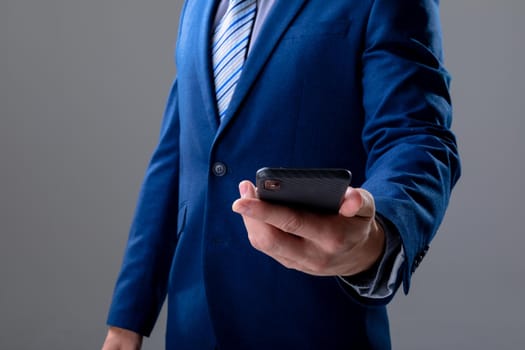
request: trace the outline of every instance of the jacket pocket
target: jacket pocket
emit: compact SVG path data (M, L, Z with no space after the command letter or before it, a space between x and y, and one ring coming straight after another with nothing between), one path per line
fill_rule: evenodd
M286 32L282 40L310 37L321 37L338 36L342 37L347 35L350 25L350 21L335 21L331 22L323 22L311 23L307 25L295 25L290 27Z

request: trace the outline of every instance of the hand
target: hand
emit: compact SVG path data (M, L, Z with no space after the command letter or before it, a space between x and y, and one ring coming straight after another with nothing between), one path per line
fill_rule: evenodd
M248 181L242 181L239 186L241 197L233 203L232 210L241 214L248 233L249 240L253 247L268 255L286 267L314 275L325 276L349 276L367 270L382 256L386 237L381 227L375 220L375 206L373 197L367 190L350 188L346 191L343 203L337 215L329 215L292 209L286 206L273 204L257 199L255 186Z
M110 327L103 345L101 350L140 350L142 343L142 336L139 334L122 328L114 327Z

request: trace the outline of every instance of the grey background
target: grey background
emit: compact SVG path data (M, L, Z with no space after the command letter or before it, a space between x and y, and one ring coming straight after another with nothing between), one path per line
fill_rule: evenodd
M143 173L156 140L166 96L175 70L172 59L181 0L3 0L0 6L0 224L0 349L97 349L105 335L105 317ZM523 219L524 117L525 47L523 43L525 4L523 0L458 0L441 2L447 65L452 74L455 115L454 129L458 137L465 171L454 193L449 212L426 260L414 275L412 291L408 297L399 293L390 308L393 342L395 349L515 349L525 345L524 264L525 235L522 228ZM144 349L163 348L164 315Z

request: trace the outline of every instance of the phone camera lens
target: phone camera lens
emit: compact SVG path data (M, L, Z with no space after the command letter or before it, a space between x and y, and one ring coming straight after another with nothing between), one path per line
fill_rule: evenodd
M264 188L267 190L272 191L277 191L279 190L281 186L281 182L278 180L265 180L264 184Z

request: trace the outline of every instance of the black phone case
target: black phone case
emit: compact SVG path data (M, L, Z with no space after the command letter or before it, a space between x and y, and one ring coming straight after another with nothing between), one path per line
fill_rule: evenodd
M341 204L346 190L350 184L351 180L351 172L345 169L319 168L267 168L258 169L256 176L257 193L259 198L266 201L287 205L304 209L328 213L337 213Z

